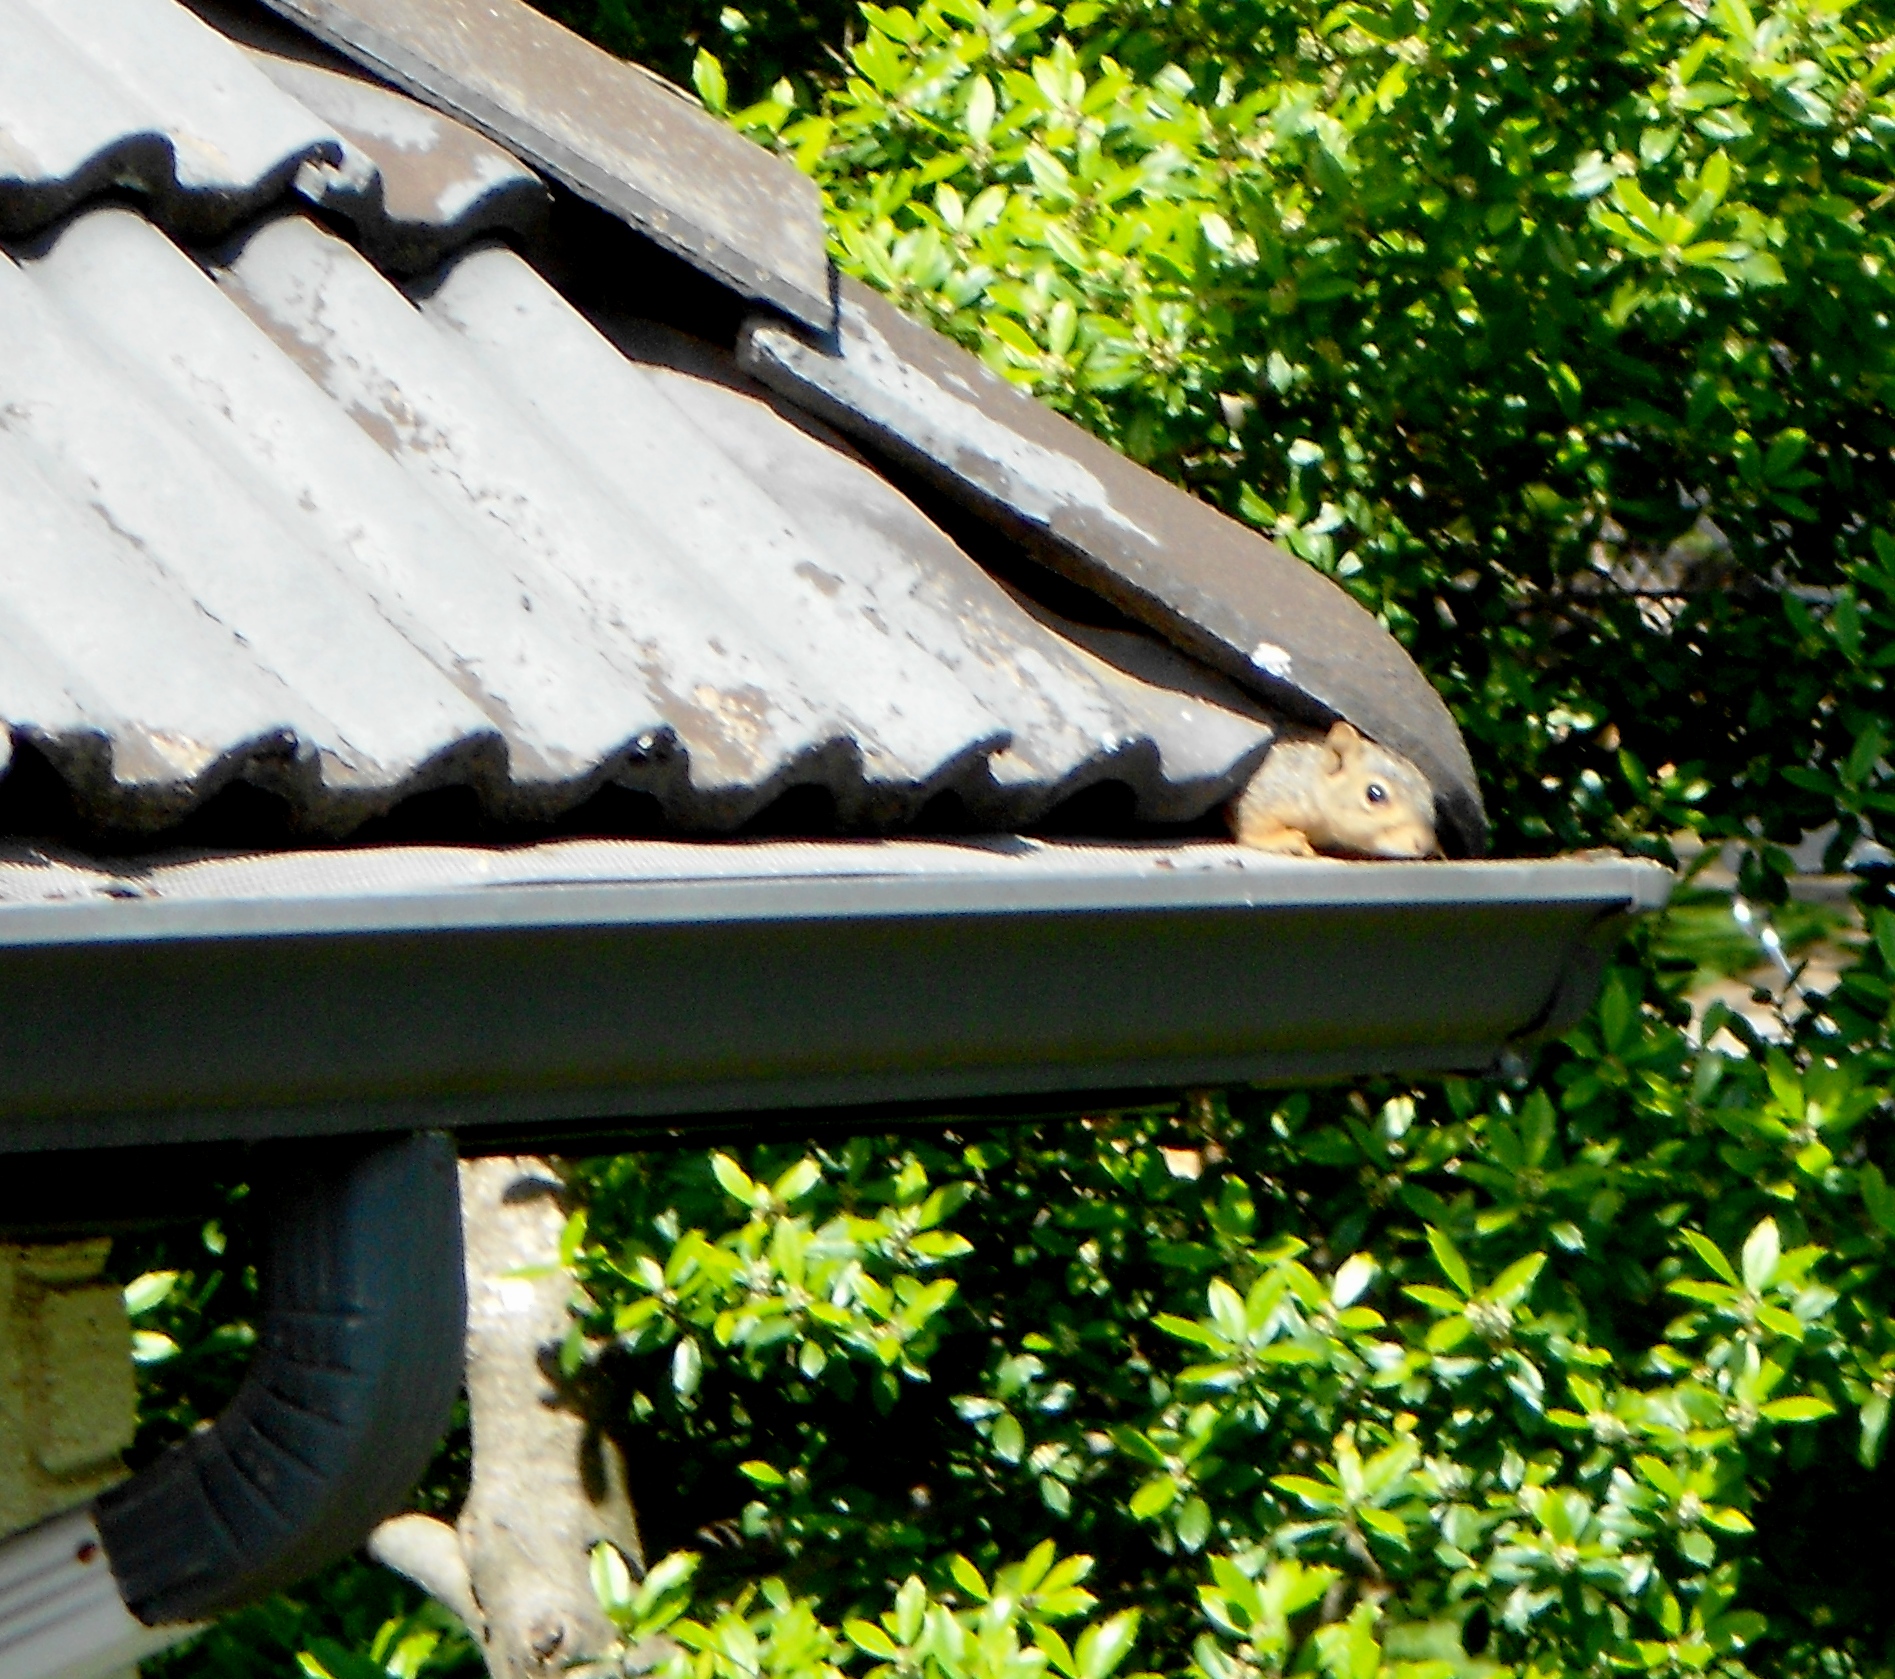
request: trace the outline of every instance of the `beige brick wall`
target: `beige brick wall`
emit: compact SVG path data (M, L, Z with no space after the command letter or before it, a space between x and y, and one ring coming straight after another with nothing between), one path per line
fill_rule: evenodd
M136 1401L130 1329L119 1287L100 1276L110 1246L106 1239L51 1245L0 1245L0 1537L84 1501L122 1475L118 1456L133 1437Z

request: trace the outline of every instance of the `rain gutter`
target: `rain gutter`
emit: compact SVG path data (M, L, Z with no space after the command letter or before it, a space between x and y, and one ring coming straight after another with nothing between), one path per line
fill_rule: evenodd
M796 868L775 874L772 846L746 848L746 877L635 879L223 896L200 880L192 895L0 905L0 1153L422 1129L532 1137L539 1130L731 1129L811 1113L1156 1091L1197 1084L1487 1068L1521 1039L1565 1026L1590 1003L1602 956L1628 915L1663 904L1671 878L1654 864L1626 861L1228 864L1226 846L1111 854L1043 848L1013 864L909 873L810 873L811 846L781 848Z

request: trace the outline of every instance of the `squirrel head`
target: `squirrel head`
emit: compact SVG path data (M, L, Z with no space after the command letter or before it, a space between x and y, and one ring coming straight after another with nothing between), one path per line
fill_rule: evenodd
M1430 784L1409 761L1364 737L1346 721L1332 725L1324 741L1328 760L1324 767L1322 807L1329 831L1325 837L1335 846L1360 855L1387 858L1417 858L1439 854L1433 819L1434 797Z

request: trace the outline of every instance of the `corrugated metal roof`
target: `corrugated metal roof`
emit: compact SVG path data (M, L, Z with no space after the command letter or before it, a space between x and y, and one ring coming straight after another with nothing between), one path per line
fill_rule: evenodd
M1344 717L1416 763L1436 791L1436 827L1450 854L1479 854L1487 828L1474 769L1449 711L1391 634L1335 585L1279 547L1126 459L1003 380L969 353L845 276L830 286L815 195L796 171L708 120L666 85L559 29L522 0L263 0L274 12L296 20L343 56L498 137L557 179L742 295L774 306L744 324L737 347L743 368L908 473L914 473L1121 612L1305 722ZM227 7L241 0L192 0Z
M1340 589L1279 547L1134 464L1015 388L967 352L845 276L830 294L812 263L819 240L807 182L654 89L654 81L554 27L520 0L264 0L274 11L299 20L345 56L505 139L554 175L706 272L794 317L805 331L775 313L755 315L740 332L739 365L907 472L915 472L1090 591L1268 701L1310 721L1342 716L1416 762L1437 792L1437 825L1450 853L1479 853L1486 824L1473 767L1450 713L1392 636Z
M860 460L777 411L716 356L631 319L591 323L507 247L468 250L406 294L339 237L294 213L252 224L204 267L133 208L93 208L0 263L0 334L14 349L0 366L0 513L12 534L0 557L0 714L46 753L103 821L160 828L234 776L285 794L311 828L341 830L423 788L465 781L505 816L554 815L609 781L653 792L680 829L724 830L796 784L826 787L849 824L897 823L951 789L984 821L1013 826L1095 780L1122 780L1151 819L1188 819L1228 793L1270 735L1253 717L1128 675L1050 632Z
M294 191L353 222L366 250L385 265L411 269L431 264L484 230L530 230L547 197L542 181L511 155L461 125L364 80L272 53L243 48L171 0L0 0L0 236L27 236L104 192L134 190L155 223L187 239L214 238Z
M341 162L343 143L331 127L274 87L233 45L178 5L147 0L0 0L0 234L27 233L104 189L132 186L144 193L156 220L197 234L226 227L277 197L306 161Z
M822 788L845 830L907 825L943 793L981 826L1020 827L1090 785L1118 783L1142 820L1188 822L1235 792L1274 736L1268 699L1341 714L1421 761L1435 783L1451 848L1479 848L1479 802L1452 720L1391 639L1326 581L1007 390L955 348L856 295L829 350L753 320L738 355L640 320L635 297L581 309L538 267L545 184L506 149L380 84L262 10L207 0L0 0L0 264L0 521L0 719L51 762L95 825L160 832L235 779L281 794L301 830L340 834L422 790L470 786L500 820L554 819L608 785L649 793L676 832L729 832L794 788ZM454 82L427 97L452 106L519 46L523 134L584 122L542 82L563 51L542 20L475 41L459 0L302 0L287 9L366 62L391 41ZM986 572L814 411L898 464L921 467L970 511L1175 643L1070 624ZM723 222L750 229L758 262L804 237L746 204L770 184L713 149L700 159L730 191L664 212L698 219L688 236L615 208L710 272L725 273ZM629 129L598 138L642 193L676 174L671 92L642 162ZM584 49L601 100L631 71Z
M427 269L483 233L539 234L550 198L542 180L511 155L466 127L362 78L265 51L253 50L247 55L279 87L332 126L344 146L339 165L312 161L299 170L294 184L305 197L352 223L359 246L379 267L407 274Z

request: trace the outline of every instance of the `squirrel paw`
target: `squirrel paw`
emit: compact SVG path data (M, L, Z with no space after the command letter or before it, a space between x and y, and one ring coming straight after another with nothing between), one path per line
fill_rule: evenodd
M1303 857L1313 857L1320 855L1302 830L1274 824L1239 823L1235 838L1240 846L1276 855Z

